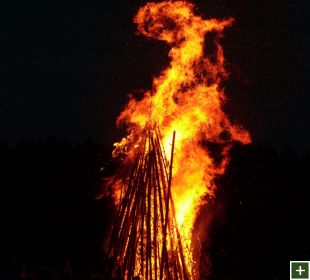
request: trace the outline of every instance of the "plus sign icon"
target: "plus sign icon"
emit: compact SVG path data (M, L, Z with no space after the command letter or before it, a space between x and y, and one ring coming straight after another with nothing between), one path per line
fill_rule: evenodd
M310 280L309 273L309 266L310 262L308 261L290 261L290 278L291 280L296 279L306 279Z

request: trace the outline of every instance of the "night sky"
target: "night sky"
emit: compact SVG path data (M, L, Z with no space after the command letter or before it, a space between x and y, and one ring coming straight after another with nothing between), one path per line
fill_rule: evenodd
M146 1L85 1L75 0L57 1L1 1L0 8L0 62L0 139L5 139L13 145L20 140L46 140L50 135L75 142L93 138L108 146L120 136L115 126L115 119L127 101L127 94L132 93L138 96L151 85L152 77L168 64L167 54L169 49L164 43L150 40L137 35L132 19L139 6L143 5ZM310 113L308 106L310 99L308 87L310 37L308 32L310 4L307 0L209 0L201 1L195 0L197 12L206 18L215 17L221 18L233 16L236 20L234 26L226 30L225 36L222 40L227 61L227 68L231 73L230 77L225 83L228 100L225 106L225 110L233 121L243 124L250 132L255 142L267 142L279 149L288 144L293 150L303 153L310 148L310 133L309 129Z

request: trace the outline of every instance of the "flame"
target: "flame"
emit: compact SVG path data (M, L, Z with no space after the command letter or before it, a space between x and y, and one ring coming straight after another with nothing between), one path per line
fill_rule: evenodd
M174 158L172 192L175 205L177 223L180 231L187 266L191 276L195 274L195 263L198 261L193 259L191 234L197 211L203 202L202 198L207 194L213 196L215 188L214 180L218 175L223 174L229 161L228 152L233 140L247 144L251 141L249 133L242 128L232 123L222 109L225 97L221 82L227 75L222 47L218 41L223 30L232 25L234 19L230 18L224 20L212 19L206 20L199 16L194 14L194 5L188 2L180 1L165 1L160 3L151 2L140 8L134 19L139 33L149 38L164 41L171 47L169 54L170 63L166 69L153 79L152 89L146 91L142 100L137 100L132 97L116 121L118 125L125 123L130 133L128 137L115 144L116 148L114 154L124 151L129 155L138 146L139 136L146 125L152 123L159 127L162 135L164 148L168 155L171 150L171 138L173 131L176 131L175 153ZM214 43L216 47L215 56L209 57L205 55L204 47L208 47L209 42L205 42L205 35L210 32L216 34ZM216 143L222 146L221 161L215 160L207 146L208 142Z

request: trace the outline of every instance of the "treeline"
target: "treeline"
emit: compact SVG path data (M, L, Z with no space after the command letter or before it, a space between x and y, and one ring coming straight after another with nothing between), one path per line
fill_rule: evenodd
M213 261L212 271L215 279L289 279L289 260L310 260L310 230L309 223L310 205L309 201L310 193L310 154L306 153L302 156L297 154L287 147L278 153L271 145L261 143L244 146L236 144L230 153L231 161L226 174L219 179L217 196L209 208L215 210L215 217L212 223L209 244L205 244L205 249Z
M14 148L10 148L5 141L0 142L0 215L1 219L0 258L0 269L4 272L14 265L13 271L20 271L25 266L34 271L46 267L52 268L62 266L69 261L72 267L79 266L79 272L86 275L97 262L103 257L102 252L105 234L113 218L113 205L111 199L96 200L96 196L102 191L102 168L109 163L110 153L97 143L91 140L80 143L74 144L51 137L47 142L19 142Z
M78 144L74 144L51 137L48 141L35 143L21 142L12 148L4 141L0 141L0 216L1 220L0 257L0 279L9 276L49 279L58 279L64 277L71 279L104 279L104 272L108 263L103 248L113 220L114 209L112 200L108 198L96 199L103 186L103 177L114 173L115 167L110 158L111 151L91 140ZM199 227L202 249L205 253L202 262L202 271L212 260L210 279L287 279L288 275L289 260L300 259L310 259L310 232L308 224L310 188L310 154L299 155L287 148L279 152L267 143L245 145L235 144L230 154L231 161L225 175L218 179L218 187L215 199L211 200L200 212L199 219L205 225Z

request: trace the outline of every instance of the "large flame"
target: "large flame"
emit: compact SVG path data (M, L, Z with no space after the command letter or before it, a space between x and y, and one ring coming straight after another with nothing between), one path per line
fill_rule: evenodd
M251 140L248 132L240 127L232 124L222 109L222 105L225 98L221 82L227 75L224 68L224 61L223 50L218 40L224 28L228 27L234 22L231 18L222 20L212 19L206 20L194 14L194 7L192 3L181 1L166 1L159 3L151 2L140 8L134 19L139 33L149 38L165 41L171 48L169 53L170 64L162 73L153 79L152 90L146 91L142 100L131 99L117 120L117 124L126 123L130 135L115 145L115 153L126 150L128 154L138 145L139 133L150 123L155 124L160 128L166 153L170 153L172 133L176 131L175 153L174 158L172 192L175 205L177 223L179 228L184 249L187 266L190 273L194 274L195 262L193 258L191 234L197 211L203 202L201 198L207 194L212 196L214 192L214 180L218 175L223 174L228 162L228 150L233 140L248 144ZM216 51L211 57L207 57L204 49L208 47L208 42L205 42L205 35L209 32L214 32ZM207 146L207 142L218 143L222 147L221 160L215 160Z

